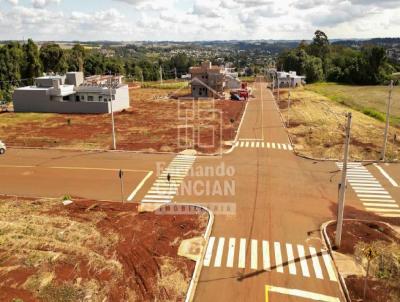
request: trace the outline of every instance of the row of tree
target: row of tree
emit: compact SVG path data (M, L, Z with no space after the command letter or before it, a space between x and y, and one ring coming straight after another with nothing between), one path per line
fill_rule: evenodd
M45 44L40 47L31 40L29 40L25 43L11 42L0 47L0 100L10 101L12 97L12 92L15 87L32 84L34 78L46 73L50 73L63 74L68 71L83 71L86 76L97 74L122 74L140 81L152 81L161 79L161 70L163 79L170 79L188 72L189 67L196 63L193 59L182 53L176 55L168 59L152 59L143 55L138 58L131 56L122 56L108 57L104 55L98 50L88 50L79 44L74 45L71 49L63 49L58 44L52 43Z
M278 66L282 66L286 70L296 71L298 74L305 75L308 83L323 81L328 81L352 84L369 85L384 84L389 80L390 76L398 67L387 59L385 49L378 46L365 46L360 49L353 49L349 47L335 45L331 45L326 34L318 29L315 33L312 43L301 42L297 48L281 53L278 59Z

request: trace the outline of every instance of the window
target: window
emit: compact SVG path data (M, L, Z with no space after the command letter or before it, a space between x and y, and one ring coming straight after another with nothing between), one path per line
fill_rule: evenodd
M101 96L100 95L98 99L100 103L101 102L103 101L103 97Z
M80 98L82 99L80 100L85 100L85 96L83 95L82 94Z
M91 102L94 100L93 97L94 96L88 96L88 101Z
M63 101L69 101L69 96L63 96Z
M115 100L115 95L112 95L112 100Z
M80 99L78 95L77 94L75 98L76 102L80 102Z

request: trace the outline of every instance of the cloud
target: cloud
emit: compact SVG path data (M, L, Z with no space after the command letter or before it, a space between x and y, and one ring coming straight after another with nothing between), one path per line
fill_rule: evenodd
M32 4L34 8L42 8L46 7L51 4L58 4L62 1L60 0L32 0Z
M133 6L137 9L142 10L163 10L168 8L176 1L158 0L112 0L114 1L126 3Z
M17 0L7 0L5 1L12 5L17 5L19 1Z
M303 10L304 9L310 9L318 7L325 4L329 3L329 1L321 0L297 0L291 4L295 7L295 8Z
M379 7L399 7L400 5L399 0L378 0L380 1L374 0L349 0L350 2L351 3L357 5L369 5Z

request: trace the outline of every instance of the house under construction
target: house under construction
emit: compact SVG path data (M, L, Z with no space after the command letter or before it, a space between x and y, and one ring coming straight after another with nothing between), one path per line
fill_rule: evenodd
M224 89L226 85L225 72L225 68L217 66L212 66L211 62L206 61L201 64L201 66L191 67L189 71L192 80L191 85L192 96L195 98L208 97L219 98L223 97Z

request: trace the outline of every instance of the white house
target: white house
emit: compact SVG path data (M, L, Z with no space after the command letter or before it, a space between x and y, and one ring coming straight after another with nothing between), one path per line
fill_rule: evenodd
M40 77L35 79L35 85L15 89L13 96L14 112L35 112L58 113L111 113L111 107L114 112L129 108L130 107L128 86L122 83L122 77L106 76L97 76L84 79L82 72L70 72L63 76L50 76Z
M277 71L275 76L273 77L274 79L274 83L275 87L279 87L278 86L283 88L288 87L297 87L302 85L306 83L305 82L306 77L304 76L300 76L294 71L285 72L283 71Z

